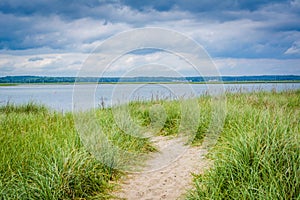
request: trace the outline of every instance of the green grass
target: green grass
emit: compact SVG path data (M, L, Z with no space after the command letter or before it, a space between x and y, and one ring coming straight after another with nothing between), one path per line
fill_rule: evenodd
M19 84L15 83L0 83L1 88L3 85L4 87L7 86L17 86Z
M15 106L15 105L8 102L5 106L1 106L0 109L0 113L6 113L4 114L15 113L26 113L31 114L29 113L34 113L39 114L37 113L43 114L47 112L48 111L47 107L46 107L42 105L38 105L33 102L30 102L26 104Z
M110 191L115 187L115 181L124 174L117 169L119 165L126 165L132 158L122 154L116 156L114 151L107 150L106 143L99 147L95 145L104 138L86 137L81 137L88 133L96 133L100 128L109 142L113 145L134 155L145 154L156 150L147 138L134 137L149 132L155 135L176 135L183 132L194 136L193 145L200 145L204 137L209 131L212 111L211 107L212 99L206 95L195 100L199 105L200 113L194 112L195 108L191 106L194 101L171 101L161 100L145 102L132 102L127 106L123 106L84 112L74 116L70 113L61 113L48 110L46 107L32 103L17 106L10 104L0 107L0 199L108 199ZM187 199L300 199L300 156L299 139L300 91L290 92L273 93L262 92L246 94L227 94L227 114L223 130L217 143L208 156L215 161L213 167L203 175L195 175L195 189L188 195ZM107 166L98 160L105 159ZM129 115L124 114L123 109L127 109ZM78 123L83 123L83 127L77 127ZM196 129L191 129L196 124ZM185 125L180 124L184 121Z
M225 124L221 136L217 145L211 153L210 158L214 160L214 166L203 175L197 175L195 178L195 188L186 199L300 199L300 125L299 121L300 117L300 91L295 92L269 93L264 92L248 94L227 95L227 109L228 111Z
M44 106L33 103L18 106L8 103L0 108L0 199L54 199L95 198L106 199L110 197L109 192L114 187L114 183L123 173L117 170L120 165L126 165L134 160L142 161L140 154L145 154L155 150L147 138L134 137L149 131L154 134L169 135L174 135L183 130L180 126L181 114L180 101L165 101L159 100L150 102L131 102L128 107L131 121L127 120L128 116L121 117L122 113L118 113L122 106L113 108L99 109L94 112L88 111L74 115L70 113L63 114L58 112L50 111ZM85 133L94 133L94 128L93 122L97 124L96 129L100 128L111 144L139 157L135 158L124 154L116 155L114 151L101 144L102 139L93 137L90 141ZM79 133L81 129L74 123L82 123L84 128L80 138ZM143 164L138 162L133 164Z
M0 108L0 199L65 199L88 198L107 199L109 196L108 192L114 187L113 182L119 177L121 173L114 169L101 163L84 148L76 131L72 113L63 114L56 112L51 112L44 107L31 103L24 105L16 106L9 104ZM106 134L113 139L115 143L122 143L123 147L134 151L152 151L149 141L146 139L133 138L124 134L116 134L122 131L113 125L111 113L107 110L99 111L104 115L98 119L106 125Z
M114 174L106 167L99 163L87 152L83 148L73 126L72 115L63 116L57 113L41 112L28 112L18 107L14 109L10 109L9 113L5 107L5 114L1 114L0 143L1 143L0 150L0 199L71 199L77 197L84 197L97 196L104 197L103 190L109 187L108 181L114 177ZM41 109L36 106L36 109Z

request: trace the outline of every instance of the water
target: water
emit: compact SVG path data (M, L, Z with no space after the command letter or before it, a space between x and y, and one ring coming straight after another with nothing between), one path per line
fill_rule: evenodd
M134 100L169 99L175 99L201 95L213 90L207 90L216 87L224 87L227 92L235 93L236 92L267 91L275 90L278 91L300 89L300 83L261 83L259 84L227 84L221 85L211 84L207 85L203 84L104 84L100 85L94 84L78 85L75 87L72 85L24 85L0 87L0 105L4 105L8 102L16 104L23 104L31 101L45 105L52 109L59 111L72 111L73 106L80 106L84 109L87 109L95 107L107 107L117 103L122 103Z

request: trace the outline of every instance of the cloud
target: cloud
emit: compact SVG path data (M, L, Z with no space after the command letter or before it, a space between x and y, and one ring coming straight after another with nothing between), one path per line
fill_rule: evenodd
M248 10L252 11L268 5L289 3L291 1L282 0L274 0L271 2L267 0L243 1L224 0L221 2L218 0L184 0L186 1L178 0L147 0L143 1L137 0L79 0L62 1L58 0L33 0L25 3L20 0L2 0L0 3L0 7L4 13L15 13L19 15L40 15L49 16L55 14L62 16L67 19L76 19L91 16L98 17L104 14L94 12L94 9L104 7L108 5L116 7L122 7L126 6L132 8L130 9L140 11L156 10L160 12L174 10L174 9L197 13L216 10L220 11L229 10ZM290 3L294 5L298 5L297 0Z
M81 68L82 64L88 55L79 53L66 53L64 54L46 54L36 55L36 57L32 57L31 55L18 55L0 54L0 66L1 76L16 75L30 75L53 76L76 76L77 72Z
M300 41L295 41L297 42L294 42L292 46L285 51L285 54L296 54L300 55Z
M300 59L299 47L300 35L300 0L280 0L270 1L266 0L254 1L238 1L226 0L222 1L212 0L171 0L167 1L161 0L144 1L132 0L73 0L69 1L51 0L34 0L25 3L20 0L1 0L0 5L0 53L2 61L0 71L1 75L9 72L3 68L11 65L11 74L30 73L45 74L49 73L53 74L60 70L67 74L75 74L82 59L76 59L76 55L86 55L91 52L100 44L108 38L120 32L129 30L133 28L152 27L159 27L173 29L189 36L205 48L212 57L234 59L238 64L243 60L252 64L252 59L270 66L265 62L260 62L264 60L273 63L277 60L291 64L289 60L295 60ZM237 72L245 73L229 66L229 73L236 74ZM269 70L278 68L265 67L265 72L274 73ZM50 59L48 55L52 55L57 59ZM148 52L140 53L141 57ZM284 73L283 69L276 72ZM261 69L257 69L259 74ZM28 63L32 64L31 68Z
M43 58L39 57L31 57L33 58L29 58L28 61L32 62L44 60Z
M300 59L256 59L236 58L217 58L213 59L222 75L276 75L280 74L287 75L300 75Z
M259 8L267 4L270 4L270 1L266 0L254 1L239 1L225 0L221 1L215 0L187 0L183 1L179 0L167 0L169 1L163 0L142 1L136 0L122 0L123 4L128 5L133 8L138 10L153 9L161 11L166 11L174 9L174 8L182 10L187 10L191 12L202 12L214 10L240 10L238 9L254 10ZM280 0L276 0L271 3L282 2L287 2Z
M160 75L169 76L173 75L182 76L194 76L199 74L189 63L177 56L163 51L159 51L144 55L140 54L127 54L121 57L105 70L104 76L125 76ZM38 58L44 58L35 62L29 61L32 56L28 55L15 56L9 55L0 55L0 70L2 76L13 75L30 75L53 76L76 76L78 71L82 70L82 66L88 64L84 62L88 58L88 54L45 54L37 55ZM291 74L300 75L300 59L258 59L236 58L216 58L212 60L215 64L221 75L273 75L282 74L289 75ZM95 67L85 71L85 76L100 76L103 74L96 74L95 71L99 71L99 67L103 71L105 67L100 64L92 66ZM208 73L200 70L200 73L206 74Z
M295 41L300 38L299 7L296 1L289 2L285 1L275 1L271 3L267 1L241 2L226 1L217 3L213 1L196 1L192 0L184 4L180 1L148 1L141 3L137 1L72 1L68 6L47 0L26 4L15 1L2 1L2 13L0 17L0 24L3 28L0 32L0 49L13 49L46 48L70 51L91 51L95 46L108 37L122 31L137 27L152 26L171 28L191 36L204 46L213 56L260 57L281 57L288 56L284 52Z

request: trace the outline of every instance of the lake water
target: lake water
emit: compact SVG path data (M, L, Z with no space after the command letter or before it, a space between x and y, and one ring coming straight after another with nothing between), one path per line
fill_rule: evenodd
M52 109L60 111L71 111L74 105L80 102L84 109L103 106L107 107L117 103L134 100L168 99L185 98L185 97L198 96L208 93L215 87L219 88L224 86L225 91L233 93L238 92L265 91L269 91L274 90L279 91L300 89L300 83L262 83L260 84L226 84L222 85L216 84L137 84L92 84L72 85L25 85L0 87L0 105L4 105L8 102L16 104L23 104L31 101L45 105ZM75 97L73 103L73 96Z

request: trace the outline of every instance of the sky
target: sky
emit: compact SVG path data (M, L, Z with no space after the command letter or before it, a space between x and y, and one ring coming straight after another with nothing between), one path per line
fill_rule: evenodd
M109 38L119 33L137 28L157 27L176 31L194 40L204 48L211 58L221 75L300 75L300 0L210 0L72 0L0 0L0 76L27 75L54 76L76 76L93 50ZM194 75L186 63L182 63L181 59L164 51L143 51L123 55L107 73L108 76L122 76L132 66L147 65L147 70L151 69L151 62L162 65L173 65L176 72L189 76ZM157 69L156 65L153 69Z

